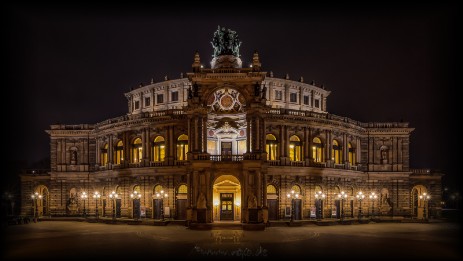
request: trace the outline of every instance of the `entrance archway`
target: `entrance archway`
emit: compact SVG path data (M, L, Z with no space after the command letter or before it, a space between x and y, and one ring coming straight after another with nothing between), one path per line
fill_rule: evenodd
M425 201L418 197L424 193L427 193L427 189L422 185L417 185L412 188L411 197L411 202L412 216L416 218L421 219L424 217L424 207Z
M36 208L37 214L38 217L47 216L49 216L49 200L50 202L49 195L49 191L47 187L43 185L39 185L36 189L35 192L42 196L41 198L37 199L36 204L37 204Z
M235 176L231 175L220 175L215 181L213 187L213 202L214 206L213 213L213 221L230 221L241 220L241 186L239 180Z

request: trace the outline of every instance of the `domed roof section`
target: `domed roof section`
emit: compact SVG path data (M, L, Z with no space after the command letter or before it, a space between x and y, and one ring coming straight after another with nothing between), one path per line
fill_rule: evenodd
M242 68L242 62L240 58L239 49L241 42L236 31L222 27L218 26L218 28L214 33L211 43L214 50L213 56L213 60L211 62L211 69L228 68Z

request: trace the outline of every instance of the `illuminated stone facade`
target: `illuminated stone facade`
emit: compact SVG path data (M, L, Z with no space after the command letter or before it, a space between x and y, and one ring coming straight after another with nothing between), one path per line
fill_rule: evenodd
M263 71L258 54L254 53L251 66L243 69L241 59L232 53L221 55L217 50L210 69L202 66L199 54L195 54L191 72L179 78L138 87L125 94L129 113L120 117L106 120L95 124L67 125L51 125L47 132L50 136L51 171L44 173L22 174L22 214L45 216L71 216L82 215L84 210L88 216L95 216L97 204L99 217L137 217L204 222L215 222L221 220L239 220L243 222L264 222L285 219L303 220L317 218L333 218L367 216L397 216L423 218L425 201L418 199L423 192L431 195L428 205L429 216L440 215L441 174L425 170L412 170L409 165L410 134L414 131L406 122L365 123L327 113L327 99L330 92L320 86L290 79L288 75L283 78L274 77L272 72ZM44 197L38 200L30 200L35 191ZM293 200L287 196L293 190L299 197ZM326 197L319 202L315 196L318 191ZM366 196L361 202L356 196L360 191ZM338 195L343 191L348 196L340 201ZM97 190L102 197L94 200L93 195ZM80 197L84 191L90 196L87 200ZM377 199L368 198L372 192L376 193ZM113 190L118 198L109 198ZM165 198L159 198L161 189Z

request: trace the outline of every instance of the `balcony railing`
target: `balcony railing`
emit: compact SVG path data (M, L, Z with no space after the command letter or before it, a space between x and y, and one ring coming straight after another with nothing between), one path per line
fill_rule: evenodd
M431 170L429 169L410 169L411 172L415 174L426 175L431 174Z
M291 166L303 167L305 166L305 162L303 161L291 161Z
M210 158L211 161L242 161L243 159L243 155L211 155Z
M345 117L332 114L315 112L311 111L305 111L288 109L280 108L272 108L267 111L267 114L280 115L287 115L304 117L308 117L320 119L335 120L333 121L343 122L358 126L364 128L408 128L408 122L366 122L368 123L361 122Z
M151 161L150 164L151 167L157 167L164 166L165 162L163 161Z

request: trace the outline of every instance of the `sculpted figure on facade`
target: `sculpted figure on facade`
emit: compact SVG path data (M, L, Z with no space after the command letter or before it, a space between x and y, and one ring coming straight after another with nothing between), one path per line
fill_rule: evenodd
M228 30L224 27L218 26L217 30L214 34L211 44L212 44L214 50L213 57L216 57L220 55L233 55L239 58L239 48L241 43L236 32L229 29Z
M206 197L205 196L203 192L200 192L199 197L198 195L197 205L197 209L206 209L207 207Z
M254 194L250 194L248 198L248 207L249 209L256 208L257 208L257 199L255 195Z

